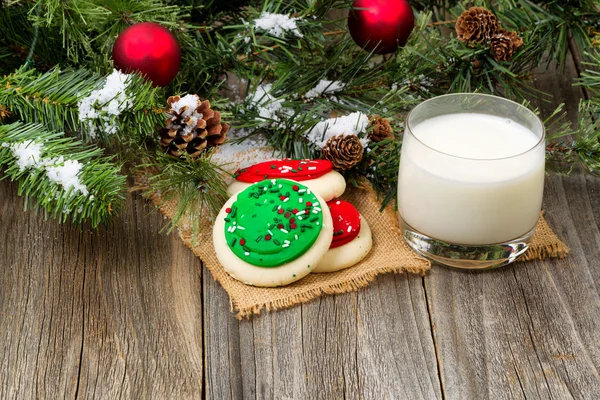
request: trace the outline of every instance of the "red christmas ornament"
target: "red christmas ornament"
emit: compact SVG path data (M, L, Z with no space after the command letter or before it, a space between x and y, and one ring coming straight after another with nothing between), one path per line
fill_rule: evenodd
M364 48L368 51L373 51L378 54L385 54L393 52L405 44L414 26L414 17L412 9L407 0L354 0L348 19L348 25L349 31L354 41L360 46Z
M156 23L144 22L127 27L116 39L112 52L115 67L124 72L139 72L146 76L156 86L167 86L177 74L181 61L181 52L180 45L170 31Z

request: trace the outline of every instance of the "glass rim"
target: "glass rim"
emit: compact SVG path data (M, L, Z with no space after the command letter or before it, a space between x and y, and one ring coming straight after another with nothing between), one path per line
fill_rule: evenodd
M531 110L523 105L511 100L501 97L493 95L478 93L463 92L461 93L454 93L437 96L426 100L420 103L411 110L409 112L405 121L405 133L408 132L418 143L436 153L458 159L477 161L499 161L512 159L526 154L536 149L541 144L545 143L546 134L546 130L543 122L540 117ZM520 153L506 157L494 158L477 158L458 156L438 150L428 145L421 140L413 133L409 122L412 114L416 110L421 106L437 99L448 97L459 97L457 96L472 97L484 97L496 99L516 105L519 108L527 110L540 124L542 128L542 134L538 141L530 148Z

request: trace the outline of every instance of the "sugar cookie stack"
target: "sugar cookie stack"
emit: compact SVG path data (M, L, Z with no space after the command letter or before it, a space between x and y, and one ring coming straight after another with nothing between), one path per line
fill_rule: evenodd
M249 285L272 287L287 285L300 279L312 272L317 273L333 272L353 266L368 254L372 246L372 235L367 223L350 203L336 199L344 192L346 184L342 175L332 169L331 163L326 160L272 160L238 170L234 175L235 180L227 189L231 196L219 213L214 224L213 239L217 257L224 268L232 277Z

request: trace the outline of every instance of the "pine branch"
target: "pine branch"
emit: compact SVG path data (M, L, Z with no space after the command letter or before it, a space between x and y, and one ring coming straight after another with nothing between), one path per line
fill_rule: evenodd
M371 183L377 194L382 197L381 202L381 209L387 206L390 202L396 198L397 192L398 180L397 182L402 142L398 139L404 131L402 127L396 125L395 130L396 139L386 139L382 141L369 143L368 149L365 155L365 159L355 170L349 180L356 186L360 184L360 177L366 177Z
M586 54L590 61L582 63L587 67L582 73L577 85L584 87L589 90L593 94L596 99L596 101L600 101L600 50L593 52L587 52Z
M139 166L142 172L149 171L153 174L149 179L149 188L143 193L147 198L159 194L163 202L177 200L177 205L168 227L169 232L178 227L184 227L192 230L194 238L198 234L205 217L214 218L227 198L227 186L223 180L224 171L210 161L210 153L205 153L196 160L188 159L184 161L157 152L152 163Z
M581 164L590 173L596 175L600 175L600 70L600 52L596 51L591 53L586 54L590 61L585 63L586 69L582 74L577 84L587 89L592 94L592 98L581 102L579 108L578 130L572 135L573 140L569 142L565 143L560 142L557 153L568 161L577 162Z
M50 131L38 124L27 124L16 122L9 125L0 125L0 165L4 167L6 177L18 182L18 194L25 197L25 207L42 208L46 215L63 222L69 219L76 223L88 222L95 228L102 222L108 222L121 208L124 201L125 177L120 174L121 167L113 162L112 157L102 156L102 150L83 146L81 142L64 136L64 134Z
M62 48L66 50L68 59L77 64L81 64L98 52L104 55L109 53L113 43L112 39L127 26L137 22L150 21L174 28L178 27L178 21L188 16L185 8L174 6L168 6L157 0L100 0L78 1L36 0L31 9L40 7L42 11L40 17L30 16L33 23L42 27L58 30L62 40ZM106 69L108 59L104 60L103 64Z
M548 158L554 171L561 173L568 174L574 170L579 165L583 167L585 171L591 174L600 176L600 103L597 101L581 101L579 108L580 117L577 129L570 136L571 140L564 141L562 140L551 142L547 147Z
M27 60L38 68L45 70L56 64L66 56L66 51L62 48L62 44L59 37L56 37L51 29L39 27L36 37L36 29L29 17L30 12L35 14L40 8L33 10L31 1L23 1L7 6L0 6L0 40L0 44L3 44L18 62L14 63L0 63L0 74L8 73L14 71L19 65L23 65ZM34 43L36 41L35 52L30 59L28 57Z
M54 69L44 73L22 68L0 79L0 104L9 110L15 119L43 124L50 130L59 131L89 139L93 130L98 132L101 140L110 140L109 133L105 132L105 118L117 125L117 132L122 143L143 144L149 135L153 134L156 126L163 124L162 103L163 96L160 89L154 89L139 76L131 76L125 94L128 99L132 99L132 105L116 116L101 110L107 104L96 104L99 115L93 122L81 121L78 103L92 92L102 87L105 83L105 78L84 69L72 71L62 71Z

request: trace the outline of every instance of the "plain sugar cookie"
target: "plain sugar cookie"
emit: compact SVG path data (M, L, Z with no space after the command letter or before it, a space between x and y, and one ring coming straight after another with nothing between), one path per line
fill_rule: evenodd
M346 187L346 183L344 177L338 172L333 170L331 162L327 160L295 160L286 159L282 160L272 160L256 164L246 168L239 169L233 176L235 180L228 186L228 193L230 196L246 188L252 184L267 179L277 179L275 178L287 179L300 182L327 201L333 199L342 195Z
M300 183L283 179L270 179L253 184L228 200L217 216L213 230L213 242L217 257L222 266L232 277L249 285L272 287L285 285L300 279L313 271L328 250L333 238L333 224L330 212L323 198Z
M318 266L313 272L317 273L332 272L341 270L355 265L368 255L372 247L372 234L369 226L366 220L362 217L351 203L341 200L334 200L327 203L331 213L333 224L333 240L330 248L321 261Z

